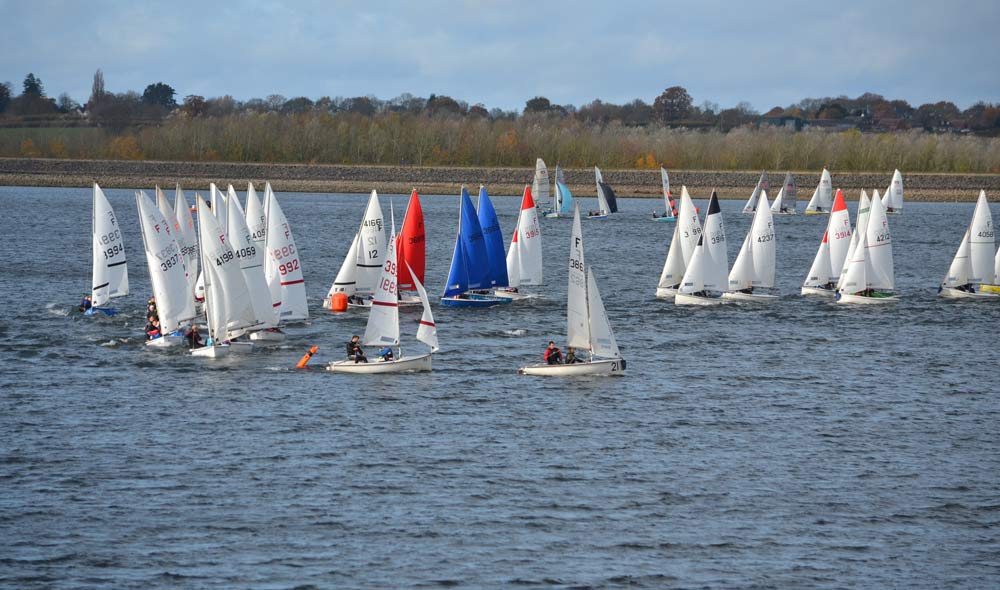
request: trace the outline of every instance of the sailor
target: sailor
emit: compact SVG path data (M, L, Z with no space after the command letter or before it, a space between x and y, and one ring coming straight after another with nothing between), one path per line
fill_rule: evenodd
M93 307L92 302L92 296L88 294L83 296L83 298L78 308L79 312L85 312L89 310Z
M353 359L355 363L364 362L362 363L367 363L368 361L362 348L359 342L359 335L353 335L350 341L346 345L346 349L349 360Z
M147 340L153 340L161 337L160 326L159 320L155 317L152 317L147 325L145 330L146 334Z
M550 365L561 364L562 362L562 354L553 341L549 341L548 346L545 351L544 356L546 363Z
M572 364L585 362L577 356L574 347L568 345L568 350L565 359L565 364Z
M192 325L185 334L186 341L189 348L199 348L205 345L201 338L198 326L196 325Z
M392 361L394 357L393 353L392 348L388 346L379 351L378 355L381 361Z

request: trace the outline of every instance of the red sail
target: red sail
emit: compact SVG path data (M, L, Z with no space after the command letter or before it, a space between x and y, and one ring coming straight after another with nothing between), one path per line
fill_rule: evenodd
M417 191L415 188L411 194L401 232L397 237L396 250L399 263L398 268L398 289L412 291L416 290L412 277L407 266L412 269L418 280L423 284L425 268L425 232L423 215Z

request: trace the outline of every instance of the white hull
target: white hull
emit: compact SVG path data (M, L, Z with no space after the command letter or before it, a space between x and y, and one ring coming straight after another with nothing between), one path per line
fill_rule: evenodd
M750 294L739 292L727 292L723 294L723 298L734 301L760 303L770 303L778 300L779 296L771 294L755 293Z
M561 376L610 375L624 375L626 363L623 359L611 359L579 363L554 365L542 364L531 365L518 369L519 374L538 376Z
M145 345L149 347L163 348L181 346L186 343L184 337L179 335L167 335L151 340L146 341Z
M835 297L836 293L835 289L826 289L819 287L811 287L803 286L801 289L801 294L805 296L819 296L831 298Z
M495 296L508 299L515 301L544 298L539 294L516 292L508 291L504 289L498 289L493 292Z
M282 332L278 331L261 330L263 331L252 332L249 337L251 341L257 343L273 343L282 342L286 339L286 335Z
M840 294L837 300L838 303L859 304L881 304L898 302L901 298L897 295L895 295L884 297L878 297L864 296L849 294Z
M230 348L229 345L221 345L217 346L213 345L190 350L192 356L207 358L219 358L227 356L230 352Z
M962 291L955 288L947 287L943 287L939 293L939 296L945 298L983 300L996 300L1000 298L1000 294L992 292L972 292Z
M663 299L674 299L677 294L678 290L675 288L670 287L666 288L659 288L658 286L655 297Z
M783 212L776 211L772 211L772 215L797 215L797 213L793 211Z
M249 341L230 341L228 344L232 353L237 354L244 353L248 353L252 351L254 347L254 343Z
M404 372L424 372L432 370L432 353L410 357L403 357L389 361L375 361L367 363L356 363L352 360L332 362L327 365L327 370L335 372L361 374L391 373Z
M405 307L422 306L422 302L419 296L407 294L402 294L399 299L398 304L401 307Z
M678 293L674 297L675 304L680 305L690 305L709 306L727 303L727 300L720 296L702 296Z

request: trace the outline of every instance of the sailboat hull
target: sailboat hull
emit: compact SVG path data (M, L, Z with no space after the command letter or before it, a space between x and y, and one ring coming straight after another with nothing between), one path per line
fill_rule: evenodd
M778 300L780 296L772 294L753 293L729 292L723 293L723 298L730 300L742 302L763 303L771 303Z
M502 304L506 304L511 303L512 298L501 297L490 295L484 295L470 294L467 298L449 297L442 297L440 304L451 307L461 307L484 308Z
M165 348L179 346L183 345L186 341L182 335L166 335L155 339L146 341L145 345L148 347L161 348Z
M389 361L381 361L365 363L356 363L352 360L336 361L327 365L327 370L334 372L360 374L371 374L413 372L428 372L432 370L432 353L410 357L403 357Z
M808 296L819 296L831 298L835 297L836 293L835 289L828 289L820 287L815 287L803 286L801 289L801 295Z
M960 299L987 300L997 300L1000 296L1000 292L981 291L975 292L962 291L955 288L948 287L944 287L939 291L939 296L943 298Z
M399 307L405 307L422 306L422 301L418 296L414 295L405 294L401 294L398 303Z
M676 221L676 217L653 217L653 220L657 222L674 222Z
M877 297L840 293L837 296L837 303L856 304L868 305L875 304L897 303L901 298L897 295L881 296Z
M194 349L191 350L191 355L196 357L209 358L221 358L226 356L230 353L230 349L229 345L219 345L217 346L213 345Z
M670 287L662 288L658 287L656 291L656 297L663 299L674 299L678 292L678 289L675 287Z
M494 291L494 295L497 297L509 299L513 301L517 301L543 298L543 296L539 294L516 292L503 289L498 289Z
M675 296L674 299L676 305L693 305L706 306L717 305L727 303L727 300L720 295L701 296L697 295L683 294L678 292Z
M783 212L779 211L772 211L772 215L797 215L797 212L793 211L787 211Z
M108 308L104 308L92 307L83 314L89 316L98 314L111 316L119 313L116 309Z
M250 341L257 343L273 343L282 342L286 339L286 335L282 331L261 330L250 334Z
M1000 295L1000 285L995 285L982 284L980 287L980 292L985 293L989 293L996 294Z
M543 364L531 365L518 369L518 374L537 376L546 376L567 377L593 375L623 375L627 364L624 359L609 359L580 363L555 365Z
M603 214L601 215L589 215L588 214L587 219L607 219L609 215Z

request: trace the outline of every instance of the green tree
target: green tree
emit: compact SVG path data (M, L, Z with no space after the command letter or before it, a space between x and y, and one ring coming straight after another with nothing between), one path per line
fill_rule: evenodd
M42 82L40 79L35 77L33 73L29 73L25 78L23 82L23 94L27 96L44 97L44 90Z
M527 101L524 110L524 114L535 113L546 113L550 111L552 107L550 100L544 97L537 96Z
M172 110L178 106L174 98L176 91L170 86L161 82L148 85L145 89L142 98L143 103L150 105L155 105L160 106L168 110Z
M653 104L653 110L659 120L666 123L685 119L690 116L692 108L692 98L689 94L686 89L680 86L675 86L666 89L661 95L656 98Z
M102 69L97 69L93 77L92 92L88 104L88 108L93 108L105 97L106 93L105 84Z
M7 108L10 103L12 93L11 86L9 82L5 82L0 85L0 113L3 113Z
M198 116L204 113L206 109L206 102L204 97L199 95L189 95L184 98L182 110L190 116Z

